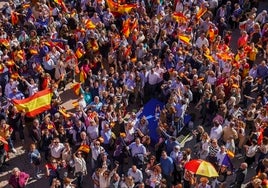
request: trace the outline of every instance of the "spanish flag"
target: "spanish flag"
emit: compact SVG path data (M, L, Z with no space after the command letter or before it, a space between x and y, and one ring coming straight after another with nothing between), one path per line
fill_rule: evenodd
M204 55L211 63L215 63L216 61L213 56L208 54L204 54Z
M16 12L12 11L11 14L11 21L12 25L14 25L18 24L19 20L18 16Z
M78 151L83 151L81 152L89 153L90 151L90 147L89 146L84 144L85 145L81 145L78 149Z
M39 53L38 52L37 49L30 49L29 51L31 55L35 55Z
M197 13L196 16L197 20L201 20L199 19L207 12L207 8L206 7L205 8L203 4Z
M17 99L12 100L14 105L16 106L19 111L25 110L24 111L26 112L26 116L29 117L34 117L43 112L50 109L51 107L52 92L51 89L47 89L40 91L29 97L25 99L19 100L15 100Z
M6 62L6 66L9 67L13 67L15 64L14 60L9 60L7 61Z
M10 46L8 45L10 45L8 40L6 39L0 39L0 44L6 47L6 48Z
M63 116L67 118L71 117L71 116L64 107L60 107L60 109L58 110Z
M84 22L86 30L87 29L95 29L96 27L96 26L90 19L86 19Z
M30 3L26 3L21 6L23 7L21 8L26 9L31 7Z
M54 2L61 6L62 10L65 12L69 11L68 10L64 2L62 1L64 0L54 0Z
M72 88L75 94L78 95L80 94L80 90L81 84L80 83L76 83L72 85ZM82 71L81 70L81 72L82 72ZM84 72L84 71L83 70L83 72Z
M173 13L173 18L179 23L186 23L188 20L187 16L186 18L185 15L183 13L179 12L177 13Z
M129 18L127 19L123 22L123 25L122 32L126 38L128 38L130 34L130 19Z
M87 77L87 76L86 72L82 69L81 68L80 75L80 82L83 83L84 83Z
M16 80L21 76L16 72L14 73L12 73L11 76L12 79Z
M85 53L84 50L80 47L78 48L77 48L76 52L76 56L79 60Z
M132 9L137 7L137 4L121 4L117 2L115 2L112 0L106 0L107 4L111 11L111 12L116 13L122 14L127 13L129 13Z
M79 105L78 101L74 101L73 103L72 101L72 104L75 108L79 106Z
M185 35L179 34L178 36L179 40L187 45L191 45L190 40L192 39L190 37Z

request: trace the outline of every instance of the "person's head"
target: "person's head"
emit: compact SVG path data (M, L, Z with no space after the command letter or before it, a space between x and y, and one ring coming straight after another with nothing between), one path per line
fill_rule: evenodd
M174 150L175 152L179 152L180 151L180 147L181 146L178 145L174 146Z
M155 165L155 167L154 165L152 169L153 173L157 174L161 174L161 167L159 165Z
M161 156L163 159L166 159L168 156L166 151L162 151Z
M137 166L136 165L132 165L132 171L135 172L137 171Z
M16 176L16 177L19 176L20 172L20 169L17 167L16 167L12 169L12 174Z
M242 163L241 163L240 167L243 171L244 170L248 168L248 164L244 162Z
M209 181L208 178L204 177L201 177L200 179L200 183L205 186Z
M136 144L139 145L141 143L140 138L136 138L135 141Z
M82 152L80 151L79 150L76 154L76 155L78 158L82 158Z
M36 144L32 143L31 145L30 143L30 151L34 151L36 148Z
M58 145L59 145L60 141L59 138L56 138L53 140L53 144Z

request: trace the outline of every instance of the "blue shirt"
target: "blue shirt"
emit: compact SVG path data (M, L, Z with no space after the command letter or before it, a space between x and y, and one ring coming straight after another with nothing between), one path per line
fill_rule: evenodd
M173 172L174 168L173 162L172 158L167 156L166 160L165 158L164 160L161 156L160 163L162 169L162 173L165 175L169 175Z

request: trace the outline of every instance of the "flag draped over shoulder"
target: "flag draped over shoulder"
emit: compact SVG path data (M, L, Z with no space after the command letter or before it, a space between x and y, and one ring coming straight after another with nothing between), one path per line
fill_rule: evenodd
M132 10L132 9L137 7L137 4L121 4L117 2L115 2L112 0L106 0L108 6L112 12L121 14L128 13Z
M40 91L29 97L25 99L19 100L12 100L17 109L21 111L25 111L26 112L26 116L30 117L34 117L39 114L51 108L51 103L52 93L51 89L47 89Z

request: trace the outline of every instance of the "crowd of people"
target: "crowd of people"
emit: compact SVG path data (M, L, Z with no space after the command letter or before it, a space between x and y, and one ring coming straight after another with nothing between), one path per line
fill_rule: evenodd
M226 187L227 177L232 174L236 175L234 183L229 186L240 188L247 176L247 171L256 167L256 174L245 187L267 187L268 151L268 115L267 108L268 94L266 85L268 76L268 19L267 10L259 11L259 0L173 0L139 0L135 1L91 0L74 1L70 0L14 0L4 5L0 13L0 76L1 96L0 149L0 169L4 169L8 162L8 152L17 153L15 146L22 144L28 146L28 157L34 173L20 171L17 167L13 169L8 183L14 188L25 187L31 175L39 181L44 173L48 181L46 187L57 188L68 187L121 188L148 187L155 188ZM33 118L28 117L26 111L19 111L11 100L25 99L46 88L52 89L51 109ZM203 159L214 165L220 176L211 179L200 177L184 168L185 163L194 158ZM157 124L158 142L152 143L148 119L144 116L140 117L144 105L153 97L166 104L163 108L158 105L155 110ZM62 105L61 92L66 92L66 85L71 82L79 82L80 86L74 111L66 111ZM182 148L177 140L183 127L196 129L192 132L196 145L191 148ZM243 161L236 170L230 165L223 164L223 160L226 155ZM196 128L191 125L185 124L184 117L189 109L198 113L191 113L193 124L200 122ZM84 178L92 178L92 185L83 185ZM25 131L29 132L31 143L25 143ZM239 28L239 38L232 37Z

